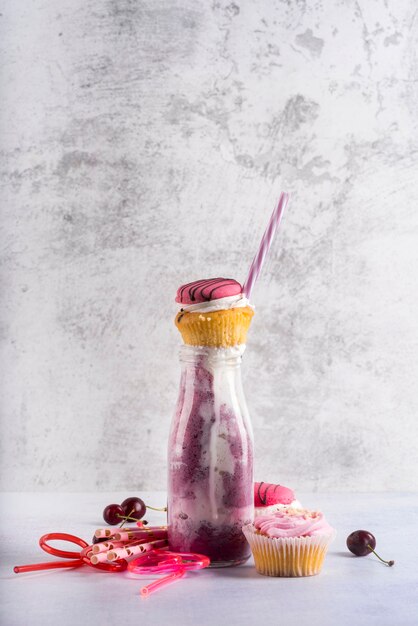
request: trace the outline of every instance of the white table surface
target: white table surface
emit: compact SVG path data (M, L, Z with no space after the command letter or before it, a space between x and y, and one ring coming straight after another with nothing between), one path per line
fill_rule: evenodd
M111 574L97 572L87 566L74 570L55 570L15 575L12 566L55 559L38 548L38 538L46 532L69 532L89 541L95 529L103 526L101 512L106 504L120 501L129 495L141 495L150 505L164 506L165 494L100 493L94 494L9 493L1 495L1 593L0 624L7 626L92 625L203 626L285 624L332 626L405 626L418 625L418 494L297 494L305 507L322 509L338 534L328 554L321 574L315 577L290 579L265 577L257 574L251 561L240 567L195 572L146 598L140 598L139 590L145 580L132 579L127 573ZM372 556L357 559L346 550L345 539L350 532L360 528L374 532L382 557L397 561L391 569ZM146 515L150 522L164 522L163 514Z

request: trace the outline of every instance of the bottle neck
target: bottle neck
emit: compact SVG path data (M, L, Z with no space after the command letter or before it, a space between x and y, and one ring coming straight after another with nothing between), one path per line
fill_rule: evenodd
M205 346L195 346L185 345L181 346L179 357L184 368L188 365L203 365L212 369L222 367L235 368L240 367L243 354L245 350L245 345L241 344L233 347L225 348L217 348Z

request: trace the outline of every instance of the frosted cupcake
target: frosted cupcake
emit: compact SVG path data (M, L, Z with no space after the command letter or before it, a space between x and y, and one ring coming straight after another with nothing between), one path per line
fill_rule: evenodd
M264 575L272 576L295 577L316 575L321 571L324 559L329 545L336 535L335 531L326 521L322 513L320 512L288 508L266 516L261 516L255 519L254 523L245 525L243 529L244 534L251 547L257 572Z
M247 332L254 312L242 291L242 287L235 279L215 278L195 281L182 286L177 290L176 301L182 306L176 316L175 323L182 336L184 343L188 345L227 348L246 343Z
M262 482L254 483L254 514L255 518L275 513L275 512L289 508L302 509L301 503L297 500L294 492L289 488L282 485Z

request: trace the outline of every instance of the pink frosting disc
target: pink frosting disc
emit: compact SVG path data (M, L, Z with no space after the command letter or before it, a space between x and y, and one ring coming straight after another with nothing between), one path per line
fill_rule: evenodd
M274 538L307 537L324 534L329 534L333 532L332 528L325 519L321 512L296 509L291 508L284 510L279 510L273 514L259 517L254 521L254 527L264 535Z
M289 505L296 499L294 492L290 489L282 485L263 482L256 482L254 485L254 502L256 507L263 507L278 504Z
M192 282L181 286L177 291L175 301L179 303L187 305L210 301L226 297L238 295L242 293L242 286L235 279L217 278L212 279L204 279Z

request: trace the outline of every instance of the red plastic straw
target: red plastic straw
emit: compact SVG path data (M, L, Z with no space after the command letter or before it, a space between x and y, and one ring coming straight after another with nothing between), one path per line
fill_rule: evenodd
M91 553L92 547L85 541L77 536L66 533L49 533L42 536L39 541L40 547L46 552L54 556L61 558L69 558L73 560L67 561L49 562L16 566L14 568L14 573L22 573L34 571L72 567L77 568L85 564L97 569L103 570L109 572L116 572L123 571L127 568L127 564L126 560L122 559L109 563L100 563L95 564L91 563L89 555ZM51 546L46 542L55 540L65 541L76 544L82 549L78 552L61 550Z
M186 570L181 568L176 571L153 582L148 585L141 588L140 591L140 595L143 597L148 597L152 593L165 586L185 576Z
M16 573L22 573L36 571L51 569L66 568L76 568L81 566L85 563L81 560L76 560L74 559L70 561L63 561L45 562L37 564L31 564L19 566L15 566L12 570Z
M149 552L134 560L128 563L128 570L135 574L145 575L150 573L155 574L162 573L169 574L140 589L140 593L142 597L146 597L155 591L176 580L183 577L188 570L196 570L208 567L210 563L210 559L206 556L194 553L181 553L171 552L167 550L155 550Z

